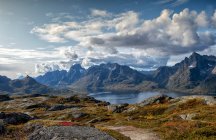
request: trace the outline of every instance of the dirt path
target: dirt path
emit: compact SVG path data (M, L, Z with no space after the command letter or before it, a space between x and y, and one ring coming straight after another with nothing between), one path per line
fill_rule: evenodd
M160 139L155 133L150 130L143 129L139 128L136 128L132 126L122 126L118 127L110 126L106 128L117 131L122 134L126 136L131 138L131 140L160 140Z

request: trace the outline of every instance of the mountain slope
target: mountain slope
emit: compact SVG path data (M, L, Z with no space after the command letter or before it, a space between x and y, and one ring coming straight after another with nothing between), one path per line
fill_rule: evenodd
M127 66L120 65L116 63L110 63L106 64L101 64L97 66L93 66L89 68L84 76L79 80L72 85L74 87L76 87L88 89L98 89L113 85L136 85L140 83L144 80L147 80L147 76L146 76L135 70L134 70Z
M0 91L3 92L12 92L13 90L11 86L10 88L10 83L11 79L10 79L5 76L1 76L0 74Z
M180 90L178 91L184 90L182 91L193 90L199 92L206 91L206 92L210 91L209 87L204 90L204 88L207 83L207 81L212 81L214 84L213 80L215 77L213 71L216 65L216 57L212 56L207 56L205 55L203 56L196 53L194 53L188 58L186 58L182 61L174 66L172 67L176 69L176 72L172 75L170 76L167 84L166 87L171 90Z
M179 63L175 65L170 67L166 66L159 67L157 70L146 73L147 72L139 72L127 66L120 65L116 63L111 63L103 64L92 66L86 70L78 64L73 65L68 72L64 71L57 71L46 73L45 75L37 77L36 80L41 83L45 84L49 86L59 87L63 86L64 87L76 88L86 90L110 89L133 90L137 90L141 91L146 90L163 90L183 92L194 93L205 93L216 92L216 57L214 56L201 55L195 52L189 57L187 57Z
M72 66L68 72L64 70L60 71L57 70L57 71L48 72L41 76L35 77L36 81L42 84L53 87L58 87L58 88L62 87L66 87L66 86L71 84L79 79L85 74L86 70L83 68L82 68L80 64L76 64Z
M46 86L43 85L38 83L36 80L28 76L22 79L20 79L12 80L4 76L0 76L0 90L1 92L22 94L27 93L25 94L38 93L44 94L42 93L47 93L52 90Z
M46 85L51 86L55 86L59 84L59 80L60 81L64 78L67 73L68 72L64 70L60 71L58 70L56 71L48 72L41 76L36 77L35 80L40 83Z

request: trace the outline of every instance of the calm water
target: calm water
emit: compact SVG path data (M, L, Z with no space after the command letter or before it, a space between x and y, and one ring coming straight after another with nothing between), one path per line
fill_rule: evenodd
M93 93L89 93L89 96L91 96L97 99L98 100L106 101L111 103L112 104L119 104L126 103L133 104L142 102L144 99L157 95L162 94L158 92L143 92L139 93L135 92L127 92L129 91L123 92L125 91L118 92L114 91L116 92L101 92ZM185 96L189 94L181 93L174 93L170 92L172 93L162 93L174 98L176 97Z

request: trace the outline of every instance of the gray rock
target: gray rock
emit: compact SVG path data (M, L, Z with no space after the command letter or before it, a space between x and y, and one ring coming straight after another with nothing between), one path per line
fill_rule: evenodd
M35 131L31 134L28 137L29 140L115 140L114 138L105 133L100 131L97 129L92 127L76 126L53 126L51 127L41 128Z
M31 133L34 131L39 129L43 127L43 125L39 123L26 123L24 126L24 132L28 133L32 132Z
M26 114L22 113L7 113L1 112L0 115L0 119L3 119L4 123L17 125L18 124L24 123L28 122L28 121L33 119L32 117Z
M109 111L113 113L122 113L125 109L126 111L126 107L129 105L127 104L122 104L118 105L111 105L107 106L108 110Z
M139 108L135 107L132 107L128 108L128 109L123 112L125 113L130 113L135 111Z
M1 118L0 123L0 135L4 134L5 132L5 128L3 120Z
M71 113L71 114L73 118L73 119L77 119L82 118L87 116L88 114L81 112L75 112Z
M4 125L0 124L0 135L4 134L5 133L5 129Z
M39 108L45 108L46 109L50 108L50 106L44 103L40 103L38 104L33 104L26 107L26 109L30 109Z
M79 105L71 105L67 106L67 105L58 104L58 105L51 106L48 110L49 111L54 111L63 110L69 108L80 108L85 106Z
M212 106L210 105L216 105L216 97L215 96L211 96L199 95L194 95L192 96L184 96L176 98L175 99L175 100L179 100L178 101L183 103L189 100L194 99L200 99L204 101L204 104Z
M191 120L197 115L194 113L190 114L185 114L179 115L180 118L184 120Z
M48 111L54 111L63 110L67 108L65 105L58 104L60 105L55 105L49 108Z
M97 106L107 106L111 104L108 102L103 101L99 103L97 103Z
M160 95L159 95L151 97L145 100L138 105L142 107L143 107L143 106L155 104L163 103L168 102L172 99L173 99L173 98L166 95L162 95L164 94Z
M3 101L7 101L12 99L8 96L10 95L5 94L1 94L0 97L0 102Z

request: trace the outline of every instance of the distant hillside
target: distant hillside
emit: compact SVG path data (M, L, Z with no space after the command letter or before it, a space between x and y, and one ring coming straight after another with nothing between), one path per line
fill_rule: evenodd
M34 79L28 76L24 77L26 78L20 79L12 80L4 76L0 76L0 92L3 93L9 93L24 94L41 93L41 94L48 93L51 89L46 86L43 85L39 83Z

